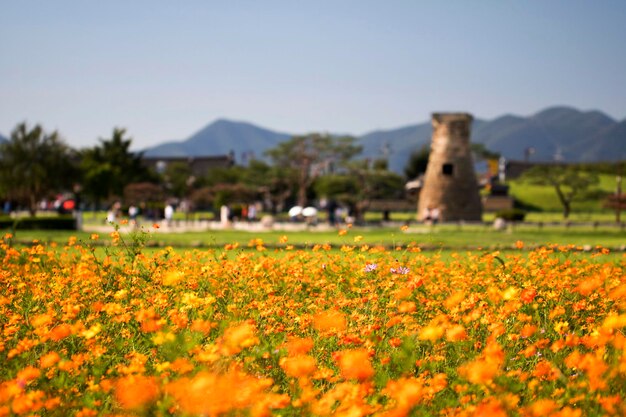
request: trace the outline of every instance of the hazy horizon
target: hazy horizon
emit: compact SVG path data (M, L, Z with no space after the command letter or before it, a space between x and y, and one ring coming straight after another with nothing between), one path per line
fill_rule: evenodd
M619 121L626 119L626 52L621 45L626 37L626 3L614 0L599 3L558 0L518 2L484 1L474 2L394 1L383 4L371 1L322 2L297 4L285 1L223 3L146 1L97 3L62 0L46 3L27 0L16 2L0 0L2 15L0 19L0 133L7 137L19 122L39 123L48 131L57 130L72 147L97 145L98 138L109 137L114 127L126 127L135 150L186 138L217 119L239 120L285 133L320 131L356 134L396 128L428 121L431 113L439 111L464 111L486 121L509 113L525 117L552 106L571 106L582 111L598 110Z

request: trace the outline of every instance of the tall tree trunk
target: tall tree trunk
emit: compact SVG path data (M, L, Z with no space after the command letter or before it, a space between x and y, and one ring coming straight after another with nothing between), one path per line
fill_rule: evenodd
M558 197L563 207L563 216L566 220L569 216L571 208L570 199L566 198L563 192L558 184L555 184L555 189Z
M35 217L36 216L37 208L37 203L35 195L31 194L29 197L29 213L31 217Z
M306 192L306 188L307 188L305 183L301 183L299 186L298 193L297 201L299 206L304 207L306 206L307 198Z

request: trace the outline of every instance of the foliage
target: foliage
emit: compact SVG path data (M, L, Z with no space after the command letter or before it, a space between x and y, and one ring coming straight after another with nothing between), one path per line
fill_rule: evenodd
M317 195L338 200L339 202L346 203L350 202L355 198L358 191L358 187L356 179L352 176L347 174L330 174L319 177L314 183L314 190Z
M575 199L583 197L595 186L600 182L597 174L593 172L586 172L576 169L575 167L562 165L546 165L537 165L525 172L522 176L522 180L534 185L547 185L552 186L563 208L563 217L567 219L571 211L571 205Z
M354 144L355 139L351 137L334 137L327 134L312 133L304 136L295 136L289 140L281 143L266 152L275 166L290 169L295 175L295 182L297 193L297 204L303 206L307 205L307 190L313 183L316 178L324 173L332 173L357 154L361 152L361 147Z
M127 130L119 128L114 128L110 139L100 139L100 145L83 150L81 154L81 165L84 193L97 203L104 200L110 200L114 198L120 198L123 194L124 187L133 182L141 182L154 179L142 162L142 154L131 152L130 147L132 143L132 139L124 137Z
M26 123L21 123L13 130L10 140L0 144L0 187L4 192L7 198L27 206L32 216L36 214L38 202L43 199L63 190L70 189L75 178L72 160L72 151L59 136L56 131L50 134L45 133L41 125L36 125L30 130Z
M366 160L346 164L347 174L335 174L320 176L313 187L317 195L326 197L348 206L358 222L362 222L365 214L372 200L377 199L398 199L403 197L403 190L404 182L402 177L385 169L370 168Z
M182 198L186 197L193 189L196 179L189 164L182 162L173 162L168 164L163 174L162 175L164 183L171 196Z
M190 196L191 203L196 210L207 210L214 211L214 201L215 197L212 191L211 187L200 187L192 192Z
M128 204L140 205L143 203L157 203L155 202L163 203L165 199L165 195L162 186L151 182L139 182L137 183L131 183L125 186L123 193L125 203Z
M190 198L194 206L207 209L211 208L215 211L219 210L222 205L231 205L235 203L246 203L254 201L258 198L258 192L253 188L244 184L233 184L224 183L211 186L203 187L194 191Z
M243 179L244 183L256 189L262 197L271 212L276 212L285 208L287 199L293 196L294 185L296 176L292 168L279 166L271 166L262 161L256 160L251 160Z
M411 153L407 162L404 169L404 175L407 180L412 180L419 177L419 175L424 174L426 170L430 153L430 146L425 145Z
M0 283L5 289L0 306L2 332L0 338L0 409L6 415L211 415L293 416L518 415L623 415L626 382L624 345L626 285L624 263L606 261L604 249L583 257L569 247L542 248L525 254L489 252L452 255L448 261L422 254L414 245L388 251L378 247L345 245L333 253L320 244L308 251L295 251L283 237L279 256L271 256L262 239L254 238L248 243L254 252L243 252L228 244L224 253L198 252L175 253L169 247L149 255L143 253L144 230L128 239L115 230L103 256L96 256L93 246L101 237L94 235L85 243L72 238L57 250L38 244L17 250L7 235L0 245ZM364 244L360 235L350 239Z
M220 184L237 184L242 182L245 176L247 171L246 167L236 165L231 167L220 167L212 169L209 173L204 180L204 185L209 186L214 186Z
M30 217L17 218L5 217L0 217L0 229L9 229L13 231L18 230L76 230L76 219L72 216L65 215L65 216Z
M497 152L489 150L483 143L473 142L469 145L472 152L477 158L486 160L493 159L497 159L501 157L501 154Z
M513 209L501 210L495 213L495 218L500 218L507 221L523 221L527 213L523 210L517 209Z

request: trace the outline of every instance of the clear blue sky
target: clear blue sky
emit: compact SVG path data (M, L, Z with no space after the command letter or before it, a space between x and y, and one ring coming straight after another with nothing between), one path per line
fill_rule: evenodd
M342 1L164 1L0 0L0 132L7 137L18 122L41 123L48 132L57 128L68 143L76 147L96 145L99 137L108 137L115 126L127 128L136 150L170 140L184 139L219 117L242 120L287 133L318 131L359 134L378 129L395 128L428 120L432 111L468 111L480 118L490 119L506 113L529 115L552 105L568 105L584 110L598 109L619 120L626 118L626 0L580 1L576 0Z

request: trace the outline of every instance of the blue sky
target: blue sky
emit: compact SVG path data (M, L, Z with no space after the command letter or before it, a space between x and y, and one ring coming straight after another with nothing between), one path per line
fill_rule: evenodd
M287 133L318 131L359 134L374 130L395 128L428 120L433 111L466 111L486 120L507 113L527 116L553 105L568 105L584 110L598 109L619 120L626 118L626 2L621 0L434 1L192 1L68 1L0 0L0 132L7 137L18 122L41 123L46 130L58 130L69 144L76 147L96 145L98 138L109 136L114 126L126 127L136 149L186 137L218 118L242 120Z

